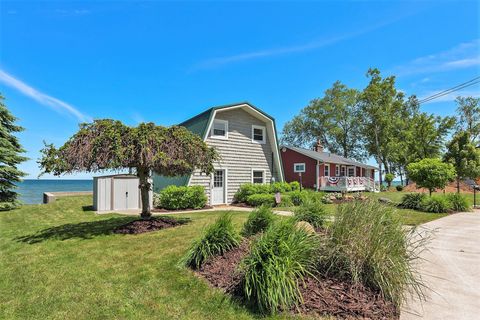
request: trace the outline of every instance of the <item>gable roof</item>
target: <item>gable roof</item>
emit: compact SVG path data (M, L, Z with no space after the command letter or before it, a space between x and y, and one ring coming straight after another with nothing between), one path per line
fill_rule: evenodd
M379 168L377 167L361 163L344 157L339 155L327 152L319 152L312 150L297 147L289 146L281 146L292 150L302 154L306 156L324 163L331 163L345 165L356 166L365 168L378 170Z
M269 132L268 136L271 137L272 149L280 177L280 181L284 181L284 177L282 161L279 151L278 136L276 128L275 119L271 116L249 102L239 102L230 104L211 107L205 111L177 125L179 126L183 126L190 131L199 135L205 142L214 119L217 112L225 111L229 109L242 108L253 116L267 122L267 129Z
M235 107L246 106L258 112L272 121L275 122L274 118L252 104L245 101L241 102L224 105L216 106L212 107L197 115L184 121L177 125L185 127L192 132L197 134L204 138L206 137L207 130L211 121L213 118L216 111L221 111L221 110Z

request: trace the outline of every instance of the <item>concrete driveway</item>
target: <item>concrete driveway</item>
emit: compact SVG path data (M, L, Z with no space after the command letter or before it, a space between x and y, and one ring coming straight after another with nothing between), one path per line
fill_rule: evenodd
M437 319L480 319L480 210L476 210L475 213L458 213L420 226L429 230L435 230L428 247L421 255L424 260L419 263L419 269L426 284L429 288L426 292L426 301L421 302L416 299L409 300L401 314L400 320Z

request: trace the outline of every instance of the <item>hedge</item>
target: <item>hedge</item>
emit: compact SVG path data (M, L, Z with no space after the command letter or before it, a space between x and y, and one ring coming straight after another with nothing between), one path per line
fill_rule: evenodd
M172 185L165 188L155 195L154 200L154 206L170 210L189 209L200 209L204 207L207 203L207 198L205 194L203 186L176 186Z

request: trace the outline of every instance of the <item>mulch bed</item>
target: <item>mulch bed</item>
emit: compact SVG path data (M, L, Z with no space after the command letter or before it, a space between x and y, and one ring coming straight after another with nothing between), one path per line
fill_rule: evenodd
M347 282L336 279L321 277L317 279L308 276L305 280L305 286L301 285L300 290L305 303L291 311L294 313L327 315L335 316L339 319L398 319L399 315L395 307L392 303L385 301L381 296L362 286L355 286ZM242 275L238 269L240 261L248 254L251 241L246 238L240 246L228 252L222 256L217 256L208 260L196 273L207 280L212 286L221 289L225 292L236 296L238 293L239 285L242 279Z
M191 219L184 218L180 219L176 218L164 217L157 217L152 219L140 220L136 220L120 226L115 228L113 232L117 234L138 234L142 233L155 231L168 228L174 227L188 223Z
M360 285L354 285L344 281L330 278L320 277L317 279L310 277L305 279L305 286L301 286L300 290L304 299L304 303L298 307L301 313L311 313L325 315L332 315L340 319L398 319L399 315L395 307L391 302L385 301L382 297L368 289Z
M249 251L250 240L244 239L240 246L229 251L222 256L213 257L204 263L200 269L195 272L201 276L207 279L214 287L219 288L228 293L234 293L240 283L242 276L240 272L237 269L242 258L246 256Z

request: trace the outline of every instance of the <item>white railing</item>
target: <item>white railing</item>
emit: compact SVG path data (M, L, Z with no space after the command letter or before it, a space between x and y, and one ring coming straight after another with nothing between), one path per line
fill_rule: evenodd
M379 186L377 182L370 178L366 177L319 177L319 189L329 191L370 191L375 192L379 191Z

